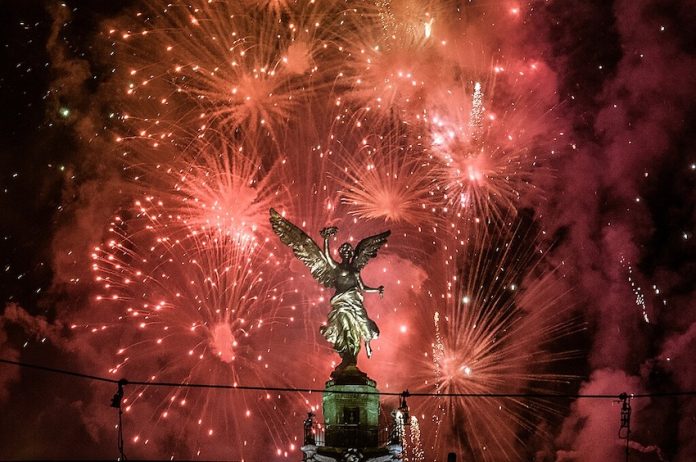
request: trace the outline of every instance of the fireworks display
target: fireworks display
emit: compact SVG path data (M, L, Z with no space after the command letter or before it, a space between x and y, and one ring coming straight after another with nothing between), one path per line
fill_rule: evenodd
M598 371L590 379L578 365L587 359L587 328L608 329L596 321L606 308L582 312L594 289L610 287L601 302L628 305L613 321L630 323L632 333L658 322L667 277L651 279L640 272L638 244L622 237L625 228L613 212L601 217L606 229L591 232L559 195L559 183L566 183L579 211L598 190L567 179L586 174L593 162L563 163L579 149L564 106L577 96L559 92L550 45L541 45L529 30L542 3L396 0L140 0L101 20L90 42L89 62L103 74L93 85L94 99L74 112L61 104L58 114L80 133L79 147L94 172L88 183L96 194L76 205L54 240L55 293L73 293L76 302L39 328L14 310L0 321L42 333L58 350L82 359L83 369L117 379L272 387L322 388L339 359L318 332L329 309L330 291L318 288L307 271L275 238L267 218L271 206L317 239L323 226L338 226L333 248L385 229L393 231L388 244L363 275L366 285L385 287L384 299L366 294L364 306L382 330L369 360L361 353L358 364L384 391L433 393L409 399L412 420L401 429L408 461L444 461L451 451L478 461L585 460L551 446L581 448L584 440L568 438L569 424L592 411L547 398L447 397L437 395L567 393L604 384L601 377L617 377L599 347L588 359ZM299 460L304 415L322 410L320 394L171 388L140 385L125 387L123 432L129 457L265 461ZM95 441L114 432L109 408L89 412L89 425ZM594 240L605 240L611 269L598 269ZM55 52L52 57L68 88L76 72ZM664 365L681 351L673 341L653 362ZM632 208L642 206L634 185L619 191ZM69 21L68 5L53 6L55 24ZM64 197L86 197L90 192L85 185L80 193L65 187ZM606 108L595 124L607 126L612 117ZM633 169L648 179L647 169L636 160ZM630 346L615 347L628 363ZM614 345L616 334L607 332L603 345ZM646 360L628 372L645 374ZM616 381L640 384L628 373ZM384 398L385 413L399 405Z
M546 291L551 275L509 249L515 211L534 202L520 200L534 186L537 162L548 155L533 139L523 139L510 116L516 102L508 95L499 102L492 95L519 91L514 84L488 78L496 69L481 69L445 52L467 36L456 31L457 23L468 24L465 13L454 4L428 5L406 1L353 4L305 1L260 5L221 1L149 3L146 10L135 9L107 31L116 57L115 79L122 92L114 101L119 121L113 130L119 150L126 151L125 178L143 196L131 211L117 216L104 243L93 251L95 279L104 289L96 298L118 312L119 327L129 340L118 345L112 374L153 370L153 379L307 386L306 375L283 371L288 347L298 351L313 338L324 351L327 346L313 334L328 295L318 295L301 268L282 271L284 254L269 238L266 213L271 204L313 231L329 222L356 239L385 222L398 233L389 253L404 260L419 258L415 267L429 275L418 282L387 258L371 278L384 282L391 294L384 305L368 302L389 343L377 346L376 365L405 363L406 374L384 369L374 375L389 388L395 382L433 392L489 392L537 390L564 378L546 371L555 361L544 353L569 331L566 298ZM432 401L419 406L423 421L407 443L409 458L443 458L445 441L455 440L482 460L515 460L522 454L518 434L532 429L554 404L544 403L533 410L527 403ZM245 410L264 419L275 444L269 448L248 436L231 449L234 458L264 458L296 447L290 420L270 411L298 416L307 408L305 401L276 403L277 397L250 406L242 397L228 396L225 406L216 406L210 398L189 399L173 393L163 405L136 398L126 408L146 426L153 413L159 422L176 401L188 400L192 409L186 413L177 407L178 421L199 423L192 446L183 444L171 453L208 457L212 452L199 439L205 429L224 438L243 433ZM290 367L309 368L314 381L321 383L327 365L312 364L312 356ZM398 362L394 357L417 331L425 340ZM133 447L167 436L142 429L132 439ZM522 245L534 250L539 240L526 233ZM414 249L420 243L430 248L429 258ZM442 72L457 70L458 77L441 79ZM329 355L325 351L314 355L317 364ZM405 284L410 290L400 291L392 284ZM467 436L456 436L462 424ZM502 108L499 117L488 108Z

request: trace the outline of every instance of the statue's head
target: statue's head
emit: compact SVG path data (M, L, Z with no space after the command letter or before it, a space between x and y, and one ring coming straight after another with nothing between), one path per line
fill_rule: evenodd
M341 257L344 261L350 261L352 258L354 254L353 248L351 244L347 242L345 242L339 247L338 252Z

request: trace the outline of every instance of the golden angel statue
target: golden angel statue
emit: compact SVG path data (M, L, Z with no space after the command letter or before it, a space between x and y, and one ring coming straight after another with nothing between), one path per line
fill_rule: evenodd
M343 359L337 370L356 365L362 341L364 341L368 359L372 353L370 342L378 337L379 330L375 322L369 318L363 304L363 293L378 293L383 296L384 286L376 288L366 286L361 279L360 272L387 241L390 230L361 240L354 250L350 243L346 242L339 247L340 263L332 258L329 246L330 237L337 233L337 227L328 227L319 231L324 240L323 251L311 237L271 208L270 213L270 222L275 233L280 237L281 241L292 249L296 257L308 267L313 277L321 284L336 291L330 300L331 308L326 325L321 327L321 332Z

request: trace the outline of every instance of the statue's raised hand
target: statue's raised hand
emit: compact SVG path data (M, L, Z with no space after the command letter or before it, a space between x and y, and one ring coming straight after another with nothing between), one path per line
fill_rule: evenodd
M320 231L320 235L324 238L328 238L329 237L337 234L338 228L336 227L325 227Z

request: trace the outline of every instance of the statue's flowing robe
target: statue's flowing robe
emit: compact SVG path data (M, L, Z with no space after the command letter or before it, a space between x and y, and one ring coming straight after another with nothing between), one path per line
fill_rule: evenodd
M375 322L369 318L363 304L364 296L358 288L354 287L342 293L338 293L332 297L330 302L332 308L328 315L327 325L321 327L320 332L327 340L334 345L334 349L339 353L348 352L356 357L360 349L361 340L368 342L378 337L379 330Z

